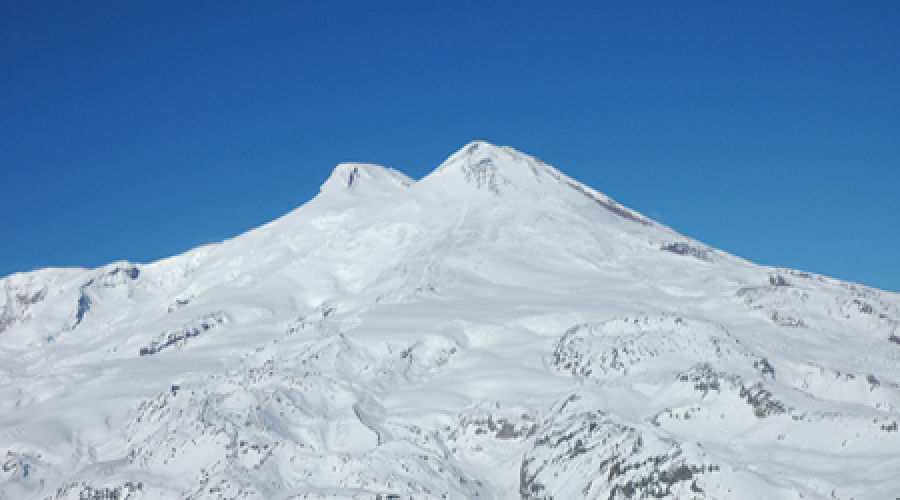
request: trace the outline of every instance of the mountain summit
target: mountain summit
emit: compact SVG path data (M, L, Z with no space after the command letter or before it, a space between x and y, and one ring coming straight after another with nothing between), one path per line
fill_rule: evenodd
M348 163L337 166L314 199L281 218L232 239L148 264L118 262L96 269L47 269L0 279L0 498L874 498L893 498L900 489L900 295L796 270L759 266L676 233L535 158L510 148L475 140L418 181L376 164Z

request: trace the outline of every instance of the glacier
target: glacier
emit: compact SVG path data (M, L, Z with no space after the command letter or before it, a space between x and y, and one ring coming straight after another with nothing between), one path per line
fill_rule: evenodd
M339 164L314 198L285 216L239 236L151 263L115 262L97 269L44 269L0 278L0 499L167 498L804 498L879 499L900 497L900 295L807 272L757 265L678 233L533 157L510 148L475 140L419 181L381 165Z

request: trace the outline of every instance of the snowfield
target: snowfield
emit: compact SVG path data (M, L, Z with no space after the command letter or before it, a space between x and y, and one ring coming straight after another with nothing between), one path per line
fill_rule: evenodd
M97 269L47 269L0 279L0 499L191 498L574 498L894 499L900 496L900 295L804 272L755 265L672 231L538 160L510 148L473 141L420 181L378 165L340 164L314 199L279 219L233 239L148 264L119 262Z

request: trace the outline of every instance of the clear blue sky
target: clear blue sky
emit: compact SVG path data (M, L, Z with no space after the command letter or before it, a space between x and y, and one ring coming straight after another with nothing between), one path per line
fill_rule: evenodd
M363 161L388 165L420 178L468 140L480 138L535 154L573 176L685 234L762 264L801 268L900 292L900 2L574 2L558 5L554 2L45 2L0 0L0 275L47 266L97 266L116 259L149 261L232 236L284 214L314 196L336 162Z

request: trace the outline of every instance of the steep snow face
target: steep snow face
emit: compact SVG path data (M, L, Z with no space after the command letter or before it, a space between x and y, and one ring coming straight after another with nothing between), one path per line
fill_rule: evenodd
M423 185L437 185L460 192L472 188L498 195L509 192L534 191L536 186L548 180L548 170L539 160L524 155L510 148L496 147L482 141L476 141L469 144L449 158L433 172L423 180Z
M512 204L531 202L549 197L559 200L573 200L573 192L581 195L579 201L585 203L585 198L622 218L645 225L650 225L651 221L637 213L620 205L605 195L569 177L538 159L524 154L510 147L498 147L483 141L473 141L449 158L433 172L418 184L421 189L432 189L444 194L451 193L459 197L471 196L472 191L491 194Z
M99 269L49 269L0 279L0 498L276 498L317 497L574 498L892 498L900 488L900 441L900 296L799 271L759 267L676 233L523 152L478 141L465 146L419 182L389 168L357 163L339 164L314 199L281 218L235 238L149 264L114 263Z

